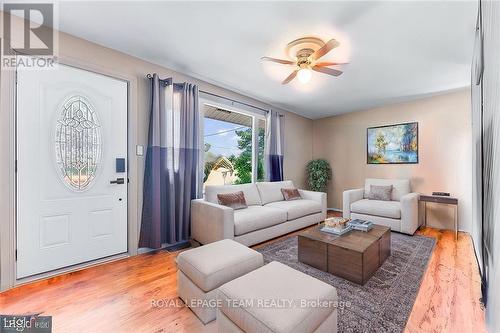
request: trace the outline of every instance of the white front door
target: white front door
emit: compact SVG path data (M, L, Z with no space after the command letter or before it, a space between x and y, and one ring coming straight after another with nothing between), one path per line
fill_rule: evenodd
M17 77L17 279L125 252L127 246L127 83L110 77L60 64L56 70L18 69Z

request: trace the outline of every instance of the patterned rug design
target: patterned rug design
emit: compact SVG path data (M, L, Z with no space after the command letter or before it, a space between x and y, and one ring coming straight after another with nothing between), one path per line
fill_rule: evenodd
M297 236L292 236L255 249L263 254L266 263L273 261L280 262L334 286L337 290L339 300L338 317L338 332L402 332L404 329L419 289L423 275L435 244L435 239L418 235L410 236L392 232L391 237L391 255L365 285L361 286L344 279L319 270L297 261Z

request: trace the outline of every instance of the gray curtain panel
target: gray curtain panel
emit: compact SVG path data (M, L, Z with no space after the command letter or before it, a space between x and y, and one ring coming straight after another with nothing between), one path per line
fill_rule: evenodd
M481 94L472 95L476 99L480 97L481 110L482 154L482 219L481 223L482 233L483 290L486 297L482 300L486 301L486 317L490 332L500 332L500 260L500 136L500 7L500 1L481 1L479 6L481 19L480 23L482 35L482 62L484 69L480 83L481 87Z
M151 111L144 180L142 221L140 235L139 246L157 249L165 244L169 247L180 247L189 242L190 234L190 210L191 200L201 197L200 138L200 117L198 101L198 86L187 83L179 84L173 83L171 79L160 80L156 73L151 80Z
M472 187L473 185L472 201L473 221L471 233L476 254L481 271L483 274L482 235L482 190L483 192L482 183L482 102L481 96L482 92L483 57L482 50L483 49L482 40L481 22L479 12L478 13L476 27L476 31L474 49L471 70L471 102L472 124L472 134L473 142L472 146L473 160L472 166L473 172L473 178Z
M483 301L486 305L486 321L490 332L500 332L500 283L500 227L500 80L500 6L500 1L480 1L478 9L478 25L476 33L476 44L472 66L472 89L471 98L472 102L473 148L474 155L473 168L474 172L473 213L474 223L472 233L477 256L481 266Z
M283 170L284 136L284 115L272 110L268 112L266 122L267 126L265 148L265 157L266 179L269 181L280 181L284 180Z

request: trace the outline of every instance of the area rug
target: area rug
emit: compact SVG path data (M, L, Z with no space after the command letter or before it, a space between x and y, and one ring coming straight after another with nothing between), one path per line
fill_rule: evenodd
M254 249L263 254L265 262L278 261L334 286L337 290L339 303L338 312L338 332L403 332L417 295L421 282L435 243L435 239L418 235L410 236L392 232L391 237L391 255L363 287L362 286L299 262L297 258L297 236L293 236Z

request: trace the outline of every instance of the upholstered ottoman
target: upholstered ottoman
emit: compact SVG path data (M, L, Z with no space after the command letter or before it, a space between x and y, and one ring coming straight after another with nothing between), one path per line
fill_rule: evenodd
M263 256L258 252L230 239L227 239L212 243L180 253L176 259L178 268L177 277L177 289L179 297L183 300L200 319L205 324L216 318L217 297L216 290L221 285L256 269L263 265Z
M217 311L217 318L218 332L232 332L307 333L328 333L337 332L337 294L335 288L323 282L278 262L272 262L262 267L223 285L218 290L218 297L220 306Z

